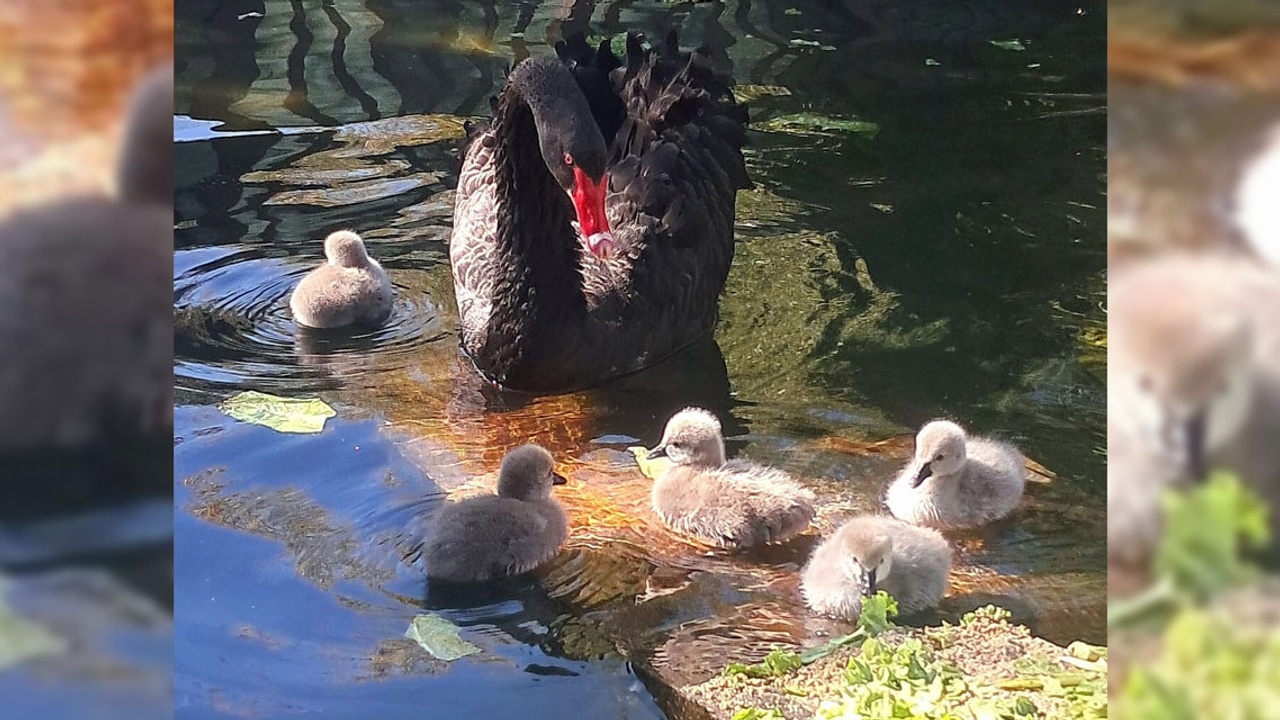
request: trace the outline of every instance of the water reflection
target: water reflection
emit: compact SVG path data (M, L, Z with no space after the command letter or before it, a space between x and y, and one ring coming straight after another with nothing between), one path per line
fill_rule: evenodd
M178 686L186 707L266 710L319 703L398 716L401 690L463 697L481 681L496 714L518 701L535 715L583 703L605 714L658 712L622 660L647 679L689 683L780 642L811 642L840 626L809 617L800 605L794 574L819 536L738 558L691 544L658 526L648 508L649 482L637 472L626 445L654 443L672 411L697 403L724 419L731 453L779 465L803 478L822 497L821 531L878 506L878 494L910 449L910 428L947 413L1014 440L1048 468L1013 523L957 538L958 556L945 618L995 597L1054 640L1103 637L1102 457L1105 281L1102 3L952 3L638 2L369 2L266 3L264 18L210 3L179 7L179 113L190 116L179 151L174 303L178 310L180 537L178 593L197 602L183 631ZM446 244L464 120L486 112L509 64L575 28L608 35L635 27L657 37L674 25L687 46L705 44L757 93L748 162L758 187L739 194L736 255L715 336L650 370L588 392L549 398L500 393L482 382L459 351ZM546 445L572 479L562 494L573 527L566 551L537 576L479 594L451 595L424 584L417 550L442 497L491 491L501 454L526 440ZM356 336L299 334L284 309L292 283L320 258L320 238L343 226L361 233L398 288L396 319L385 329ZM218 400L247 387L288 395L319 394L341 412L322 436L298 439L236 424L210 408ZM400 637L414 612L445 613L487 657L444 666L424 658ZM309 653L334 658L321 672L269 686L219 670L217 652L263 668L317 668ZM763 122L778 117L836 127L855 119L879 125L875 137L828 129L797 134ZM355 686L370 679L412 681L373 698ZM523 694L552 685L561 698L529 706ZM1012 38L1023 41L1022 53L990 44ZM290 607L258 617L264 604ZM226 631L250 622L246 637Z

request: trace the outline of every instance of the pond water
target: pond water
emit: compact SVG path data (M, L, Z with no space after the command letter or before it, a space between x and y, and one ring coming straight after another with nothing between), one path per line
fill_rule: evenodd
M1011 523L956 539L957 561L944 618L995 598L1052 640L1105 639L1104 484L1105 95L1103 2L792 2L269 2L262 14L215 2L182 3L177 9L177 138L175 526L176 692L181 717L276 717L300 712L387 717L506 715L514 708L527 717L681 717L693 713L665 688L704 680L730 660L756 657L775 643L812 643L840 627L806 616L796 593L796 572L819 535L741 558L700 550L657 527L647 507L648 484L624 448L656 441L667 416L688 404L707 406L724 420L731 453L787 468L820 494L824 531L852 512L872 510L920 423L942 414L1016 441L1054 476L1031 486L1027 505ZM748 162L758 187L739 194L736 253L715 336L660 366L594 391L542 399L494 393L460 359L446 244L465 118L485 113L508 65L576 29L612 36L633 28L657 37L676 26L686 47L706 44L755 98ZM426 585L414 546L445 496L488 490L503 451L530 439L550 448L571 478L562 493L573 527L565 552L536 576L477 592L444 595ZM399 290L388 326L355 336L298 334L286 307L291 286L320 259L323 235L344 226L361 232ZM325 400L339 411L321 434L296 436L235 422L215 409L218 401L246 389ZM482 653L445 665L403 637L414 615L428 610L449 618ZM879 132L850 132L850 119L872 122Z

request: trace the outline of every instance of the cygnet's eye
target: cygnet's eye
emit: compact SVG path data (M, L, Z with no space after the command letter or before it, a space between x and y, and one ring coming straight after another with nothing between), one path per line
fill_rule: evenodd
M568 166L572 166L574 162L573 156L570 153L566 152L563 157L563 162Z
M933 460L936 462L937 461L941 461L944 459L944 455L940 453L935 456Z

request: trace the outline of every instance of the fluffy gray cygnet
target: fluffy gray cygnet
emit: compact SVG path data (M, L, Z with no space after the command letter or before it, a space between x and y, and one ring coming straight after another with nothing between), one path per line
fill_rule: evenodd
M325 238L324 247L327 262L306 275L294 290L290 300L290 307L296 322L309 328L328 329L352 325L377 326L385 322L391 313L393 292L389 278L379 263L369 257L362 239L356 233L344 230L332 233Z
M537 445L525 445L512 450L504 457L499 473L497 495L470 498L448 504L437 516L434 529L426 541L424 553L428 578L450 582L481 582L528 572L555 556L567 536L567 516L560 503L551 497L552 486L566 483L565 478L555 473L552 454Z
M168 435L172 432L173 384L173 259L172 67L166 65L138 85L125 127L126 140L119 156L117 197L75 197L19 211L0 222L0 452L37 447L64 448L136 436Z

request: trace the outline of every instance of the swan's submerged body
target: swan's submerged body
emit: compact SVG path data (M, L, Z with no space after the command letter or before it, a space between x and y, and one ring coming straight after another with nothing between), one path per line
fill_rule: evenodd
M475 134L465 154L457 191L450 256L461 323L462 346L483 375L504 387L533 391L561 391L589 386L649 366L693 342L714 327L718 299L732 259L736 191L748 184L741 151L745 118L728 91L727 81L708 70L706 57L678 55L673 45L646 54L632 37L625 66L604 48L595 54L578 39L560 48L563 58L532 58L515 67L497 104L492 124Z

